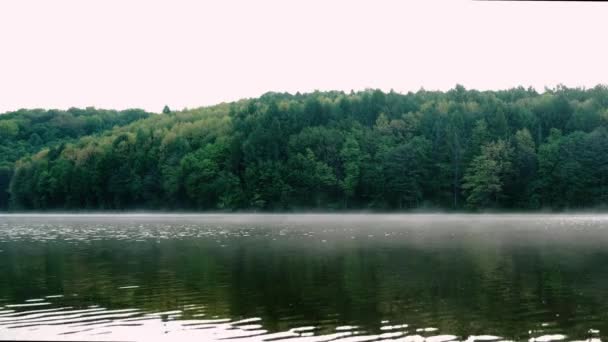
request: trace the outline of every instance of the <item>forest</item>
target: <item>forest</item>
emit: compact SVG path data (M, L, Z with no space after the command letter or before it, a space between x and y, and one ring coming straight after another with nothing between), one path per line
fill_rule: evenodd
M478 210L568 210L588 208L606 208L608 204L608 87L601 85L589 89L558 87L541 92L524 87L495 91L468 90L459 85L448 91L386 92L371 89L357 92L267 93L260 97L206 107L173 111L166 107L160 114L149 114L139 110L121 112L92 110L48 111L21 111L0 115L0 186L7 189L4 204L11 210L169 210L192 211L323 211L356 210L384 211L435 210L473 211Z
M73 108L66 111L37 109L33 110L22 110L6 113L0 115L0 209L6 209L9 205L9 186L15 163L18 159L37 152L44 148L72 141L79 137L93 134L145 118L150 114L140 110L129 110L120 112L108 110L98 110L94 108L79 109Z

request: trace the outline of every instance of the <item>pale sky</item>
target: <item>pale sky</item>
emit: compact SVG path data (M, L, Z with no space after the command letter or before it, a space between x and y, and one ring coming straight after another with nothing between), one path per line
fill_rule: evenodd
M189 108L258 96L268 91L358 90L369 88L406 92L420 89L447 90L458 84L477 89L502 89L520 85L541 89L559 84L591 87L599 83L608 83L608 2L481 2L465 0L369 0L220 0L216 1L88 0L0 0L0 112L22 108L61 108L94 106L100 108L142 108L158 113L166 103L173 109Z

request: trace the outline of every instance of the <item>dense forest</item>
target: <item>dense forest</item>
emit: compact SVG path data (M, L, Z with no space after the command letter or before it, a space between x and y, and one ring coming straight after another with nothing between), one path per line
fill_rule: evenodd
M107 110L98 110L94 108L79 109L73 108L66 111L52 110L21 110L0 115L0 209L6 209L9 204L9 185L15 162L23 157L37 152L43 148L65 143L86 135L90 135L147 117L151 115L140 110L129 110L120 112Z
M17 128L0 123L3 155L19 155L33 150L33 140L44 141L39 151L16 162L10 187L11 209L44 210L91 209L242 210L404 210L416 208L458 210L498 209L519 210L601 208L608 204L608 86L599 86L589 89L559 87L539 93L533 89L516 88L502 91L477 91L458 86L447 92L421 91L404 94L374 90L358 92L318 92L306 94L267 93L259 98L176 112L168 111L75 140L78 135L92 133L83 128L75 132L54 131L54 136L71 138L69 143L49 144L57 139L45 138L45 129L51 129L55 116L33 137L32 124ZM82 121L88 122L87 114L82 112ZM20 113L13 113L16 121Z

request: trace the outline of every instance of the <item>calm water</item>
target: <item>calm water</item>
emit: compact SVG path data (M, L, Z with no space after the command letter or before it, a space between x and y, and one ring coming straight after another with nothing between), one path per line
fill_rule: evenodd
M395 340L407 341L498 340L535 341L604 339L608 330L608 216L410 215L200 215L136 215L128 216L0 216L0 339L138 341L162 340L181 341L356 341Z

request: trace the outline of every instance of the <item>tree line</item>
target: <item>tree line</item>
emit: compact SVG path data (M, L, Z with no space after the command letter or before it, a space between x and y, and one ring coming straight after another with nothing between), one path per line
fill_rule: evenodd
M569 209L606 206L608 201L608 88L600 85L590 89L558 87L539 93L533 89L517 88L499 91L468 90L460 85L446 92L422 90L405 94L372 90L358 92L268 93L260 97L209 107L172 112L166 107L162 114L148 116L131 123L62 144L50 146L21 159L15 164L10 189L11 208L16 209L55 210L74 209L260 210L270 211L297 210L404 210L420 208L457 210L502 209L512 210Z
M150 114L137 109L118 112L113 110L101 110L93 108L82 109L72 108L66 111L59 110L25 109L0 115L0 209L6 209L9 205L9 185L16 161L25 156L33 154L44 148L75 140L80 137L93 134L110 129L116 126L122 126L146 117Z

